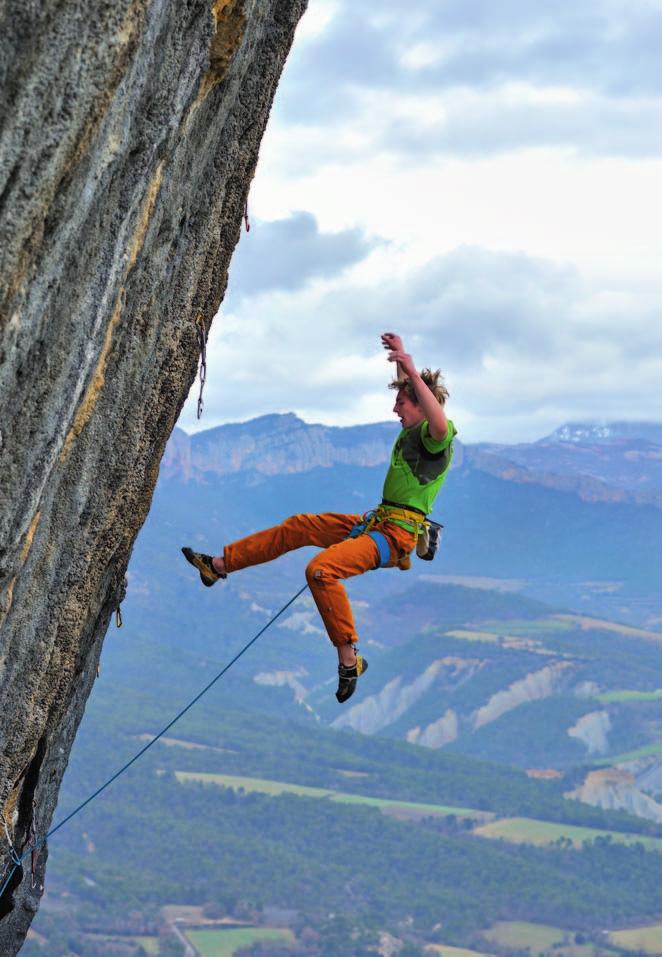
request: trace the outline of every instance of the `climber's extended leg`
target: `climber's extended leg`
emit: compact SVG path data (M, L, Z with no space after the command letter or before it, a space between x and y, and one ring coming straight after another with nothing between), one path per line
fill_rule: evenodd
M341 580L378 568L380 563L379 550L374 541L365 534L346 539L327 548L310 562L306 570L307 581L331 641L336 647L339 660L338 670L339 679L336 697L340 704L346 702L355 691L358 677L367 670L368 663L356 650L357 635L352 610Z
M339 513L301 514L292 516L277 526L255 533L225 546L223 554L214 556L198 553L185 546L182 551L187 560L197 568L204 585L210 586L220 579L226 578L229 572L270 561L288 551L308 545L314 545L324 548L345 538L361 517Z
M362 516L338 513L323 513L321 514L298 514L290 517L278 525L253 534L225 546L223 553L224 570L229 574L241 569L270 561L287 552L306 546L315 546L326 548L344 539Z
M308 545L314 545L325 549L308 564L306 575L310 589L331 641L337 649L339 664L339 684L336 696L340 702L346 701L354 692L358 678L367 668L367 661L356 653L357 636L352 611L341 580L378 568L380 564L379 547L369 535L363 534L350 538L350 533L363 518L357 514L325 513L294 515L279 525L253 534L225 546L223 555L214 557L199 555L183 548L185 556L199 568L204 584L212 584L221 577L244 568L270 561L284 553ZM391 557L393 562L410 552L416 542L412 533L390 522L378 524L391 547Z
M379 551L374 541L365 534L354 538L347 538L328 547L311 560L306 569L306 578L330 640L339 649L341 662L347 665L354 665L355 658L353 646L358 640L352 610L342 580L358 575L379 567Z

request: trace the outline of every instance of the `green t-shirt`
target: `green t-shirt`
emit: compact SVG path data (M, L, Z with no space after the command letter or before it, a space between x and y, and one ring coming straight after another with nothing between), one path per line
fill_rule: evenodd
M392 450L390 464L383 487L383 498L388 501L420 510L427 515L431 512L434 501L443 484L451 463L453 448L453 442L456 432L453 422L449 420L447 436L440 442L430 436L428 420L401 431Z

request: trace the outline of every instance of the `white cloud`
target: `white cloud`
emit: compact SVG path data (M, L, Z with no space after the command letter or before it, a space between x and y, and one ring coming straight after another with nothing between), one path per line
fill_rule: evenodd
M344 424L389 419L394 396L386 389L392 373L379 344L379 333L396 328L419 364L443 367L452 393L449 408L467 441L507 435L515 439L538 437L568 419L662 417L662 395L657 385L662 378L662 324L652 321L662 308L662 281L642 300L617 281L597 283L566 266L527 256L465 247L401 274L384 272L379 283L364 283L358 267L343 280L315 281L304 290L260 295L240 303L236 311L217 319L209 345L209 372L204 427L275 411L294 411L309 421ZM191 428L193 411L190 407L181 424Z
M662 419L662 282L658 276L662 242L662 75L658 69L662 0L561 0L552 7L515 0L422 0L403 17L401 4L342 0L312 0L280 87L250 197L256 228L244 239L230 279L230 294L211 333L205 426L277 411L295 411L310 421L345 424L389 418L393 398L385 387L390 373L378 344L380 331L400 330L419 364L441 365L448 374L452 412L465 440L537 438L569 419ZM269 261L261 288L247 280ZM189 405L181 422L187 427L196 424Z

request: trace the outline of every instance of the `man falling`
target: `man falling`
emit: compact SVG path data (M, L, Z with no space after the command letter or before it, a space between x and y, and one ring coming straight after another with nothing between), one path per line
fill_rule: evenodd
M278 525L225 545L221 554L214 556L198 553L187 547L181 549L187 560L198 569L203 584L209 586L244 568L270 561L287 552L305 546L316 546L322 549L305 568L307 581L331 642L337 648L339 681L336 697L341 704L354 694L358 678L367 670L367 660L357 652L358 639L352 611L341 580L381 567L409 568L409 556L426 527L426 519L443 484L451 462L455 427L445 414L444 407L448 395L440 371L423 370L418 372L400 337L392 332L381 336L389 361L396 363L397 377L389 386L397 392L393 410L403 427L394 444L384 484L381 504L365 515L337 513L293 515Z

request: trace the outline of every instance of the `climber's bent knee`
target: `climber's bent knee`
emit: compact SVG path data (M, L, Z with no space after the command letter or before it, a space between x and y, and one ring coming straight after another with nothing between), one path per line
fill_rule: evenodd
M309 586L313 586L321 582L324 577L324 573L319 561L318 557L317 557L310 561L306 568L305 573Z

